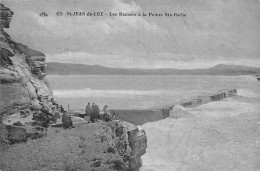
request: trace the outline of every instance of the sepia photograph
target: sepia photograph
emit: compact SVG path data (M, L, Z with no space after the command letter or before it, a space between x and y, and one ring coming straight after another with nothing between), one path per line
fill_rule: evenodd
M182 171L260 171L260 0L0 0L0 171Z

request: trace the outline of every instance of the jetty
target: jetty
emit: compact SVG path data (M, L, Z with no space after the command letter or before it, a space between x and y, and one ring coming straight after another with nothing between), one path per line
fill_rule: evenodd
M171 112L175 106L182 106L186 108L194 108L207 103L211 102L220 101L226 98L232 97L238 94L236 89L225 89L227 90L222 90L218 92L212 93L206 95L200 96L187 100L181 101L164 106L148 109L138 110L128 109L130 110L124 109L110 109L111 113L116 113L116 116L125 121L132 123L136 125L141 125L147 122L151 122L158 121L165 118L170 117Z

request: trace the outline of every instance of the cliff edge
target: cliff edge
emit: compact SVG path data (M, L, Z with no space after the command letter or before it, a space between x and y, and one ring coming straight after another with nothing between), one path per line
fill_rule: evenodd
M74 128L69 130L58 128L52 128L48 129L48 136L38 139L32 140L22 143L12 145L8 147L4 147L0 148L0 170L9 171L26 170L30 171L37 170L47 171L51 170L54 171L58 170L67 171L104 171L117 170L121 171L134 170L138 170L142 165L141 157L146 151L147 143L145 131L140 130L135 126L125 122L119 121L114 121L112 122L104 122L84 124L79 125Z

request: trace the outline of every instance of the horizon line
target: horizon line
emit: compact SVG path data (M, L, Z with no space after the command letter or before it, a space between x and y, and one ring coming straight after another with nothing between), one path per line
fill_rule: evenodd
M98 66L106 68L119 69L127 69L131 70L132 68L132 70L136 69L141 70L170 70L197 70L210 69L220 65L229 66L239 66L251 68L260 68L260 67L251 66L238 64L217 64L211 67L205 68L191 68L193 69L185 68L137 68L133 67L133 68L120 67L116 67L106 66L98 64L93 64L77 63L68 63L64 62L50 61L51 62L46 62L47 64L50 63L68 64L73 65L79 65L94 66Z

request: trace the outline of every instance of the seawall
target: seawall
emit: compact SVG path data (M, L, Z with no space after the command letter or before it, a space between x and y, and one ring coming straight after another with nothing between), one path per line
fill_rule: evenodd
M175 106L179 105L184 107L187 108L193 108L210 102L219 101L236 95L238 90L234 89L228 89L226 90L222 90L218 92L196 97L188 100L182 101L164 106L150 109L142 110L126 110L110 109L111 113L116 113L116 116L121 119L128 122L132 123L136 125L141 125L147 122L152 122L164 119L170 116L171 112Z

